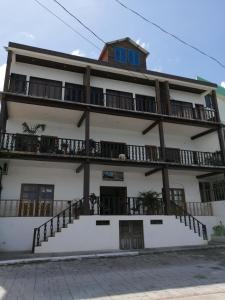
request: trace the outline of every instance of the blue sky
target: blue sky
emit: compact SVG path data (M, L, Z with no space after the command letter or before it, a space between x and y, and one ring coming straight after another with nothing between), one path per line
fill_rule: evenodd
M106 41L110 41L128 36L143 45L150 53L148 60L148 69L194 78L198 75L218 84L225 81L225 70L210 60L179 43L137 17L133 15L120 6L113 0L58 0L84 21ZM191 0L187 1L173 0L120 0L129 6L137 10L166 29L221 60L225 65L225 0ZM99 51L70 30L32 0L9 0L0 2L0 9L1 13L0 24L0 88L6 60L6 53L4 47L11 41L64 52L79 54L93 58L98 58ZM77 23L51 0L38 0L47 6L82 34L89 38L102 49L103 44Z

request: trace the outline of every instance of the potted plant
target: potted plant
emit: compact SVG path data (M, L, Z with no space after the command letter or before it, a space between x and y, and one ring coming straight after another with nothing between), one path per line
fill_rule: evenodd
M155 191L149 190L151 191L141 192L138 195L138 204L139 208L143 208L144 213L147 214L153 214L162 212L163 210L161 198L161 194Z
M215 242L221 243L225 243L225 227L222 223L221 220L219 224L219 225L214 226L213 229L213 234L211 236L211 240Z

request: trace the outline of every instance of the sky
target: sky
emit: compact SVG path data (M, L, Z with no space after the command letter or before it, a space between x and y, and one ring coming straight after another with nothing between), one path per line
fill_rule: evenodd
M123 8L114 0L59 0L62 4L83 21L106 42L129 36L150 52L147 62L148 69L192 78L200 76L212 82L225 86L225 69L209 59L186 47L149 24L140 19ZM97 59L101 51L84 40L41 7L33 0L0 0L0 9L1 13L0 24L0 91L3 84L7 56L4 48L10 41L29 45ZM220 60L225 64L225 0L190 0L186 1L174 0L120 0L126 4L169 31ZM77 31L89 39L101 49L104 44L98 40L51 0L38 0L73 27Z

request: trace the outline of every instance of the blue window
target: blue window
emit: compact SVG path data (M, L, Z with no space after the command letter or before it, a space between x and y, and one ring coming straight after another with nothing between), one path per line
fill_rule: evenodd
M121 47L115 47L114 50L114 57L115 61L122 63L126 63L127 62L126 53L126 49Z
M128 63L132 65L139 65L140 63L140 55L137 51L133 50L128 50Z

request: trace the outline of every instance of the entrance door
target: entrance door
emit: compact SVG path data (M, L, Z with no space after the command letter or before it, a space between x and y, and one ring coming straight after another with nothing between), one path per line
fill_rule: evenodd
M126 187L119 187L101 186L100 189L100 214L107 215L122 215L126 214L127 210L126 209L127 189Z
M120 241L120 250L137 249L143 249L144 247L143 228L143 222L142 220L138 221L119 221Z
M186 203L185 202L185 193L184 189L170 188L170 200L172 201L177 205L183 208L185 208Z
M30 184L22 184L21 189L21 196L19 210L19 216L51 216L53 213L54 185Z

